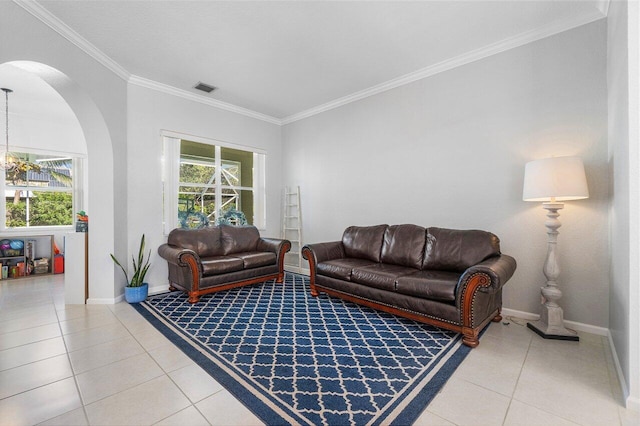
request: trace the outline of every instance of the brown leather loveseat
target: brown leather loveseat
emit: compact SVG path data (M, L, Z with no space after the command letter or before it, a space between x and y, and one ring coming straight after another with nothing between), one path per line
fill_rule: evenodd
M363 227L352 226L345 230L341 241L305 245L302 254L309 261L311 294L316 297L320 292L419 321L431 324L463 334L463 343L471 347L477 347L480 331L491 321L501 321L502 287L512 276L516 268L516 259L500 253L500 243L498 237L491 233L477 230L455 230L406 224Z
M239 226L221 225L199 229L175 229L170 232L167 243L160 246L157 253L168 262L170 290L180 289L189 293L189 303L197 303L201 295L232 288L274 279L281 284L284 276L284 255L290 250L291 244L288 240L261 238L258 231L254 226Z

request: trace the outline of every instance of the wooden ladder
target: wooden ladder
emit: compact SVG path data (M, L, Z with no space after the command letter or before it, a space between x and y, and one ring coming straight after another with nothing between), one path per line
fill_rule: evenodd
M291 250L285 255L285 269L295 272L301 272L302 264L302 232L300 186L293 187L285 187L284 191L283 206L283 218L282 223L281 238L291 241Z

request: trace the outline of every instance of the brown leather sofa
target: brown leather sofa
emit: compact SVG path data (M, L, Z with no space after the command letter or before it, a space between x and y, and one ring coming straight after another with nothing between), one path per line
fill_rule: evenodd
M170 232L167 243L160 246L157 253L168 262L170 290L180 289L189 293L189 303L197 303L201 295L274 279L281 283L284 277L284 257L291 247L291 243L287 240L261 238L258 231L254 226L239 226L221 225L199 229L175 229Z
M502 287L512 276L516 268L515 258L500 253L500 243L498 237L489 232L477 230L456 230L403 224L362 227L351 226L345 230L341 241L305 245L302 251L303 257L309 261L311 294L317 297L320 292L391 313L458 332L463 334L463 343L471 347L477 347L480 331L491 321L501 321Z

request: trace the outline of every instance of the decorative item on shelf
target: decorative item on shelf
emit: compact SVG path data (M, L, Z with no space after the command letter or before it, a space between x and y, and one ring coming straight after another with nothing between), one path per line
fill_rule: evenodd
M119 266L123 272L128 283L128 284L125 288L125 298L128 303L138 303L144 301L148 294L148 284L143 281L150 266L150 260L151 250L149 250L146 262L144 258L145 240L145 235L143 234L141 238L137 260L132 255L132 263L134 273L130 281L129 279L127 271L121 263L117 260L113 254L110 255L115 264Z
M39 258L41 259L36 259L34 262L34 270L35 274L39 274L48 273L49 271L49 259L47 258Z
M18 262L16 266L17 266L18 270L18 276L25 276L26 272L25 262Z
M561 225L558 211L564 207L563 201L585 199L589 197L586 177L582 160L578 157L555 157L530 162L526 164L523 193L523 201L543 201L543 208L548 210L546 223L548 238L547 254L543 269L548 282L541 289L543 305L540 320L533 322L529 322L527 326L542 337L548 339L569 340L576 341L580 340L576 332L565 328L562 309L557 302L562 296L557 282L560 272L556 252L558 229Z
M18 250L20 250L24 248L24 241L15 239L17 240L11 240L10 245L11 249Z
M64 255L60 250L54 240L53 245L54 255L54 259L53 270L54 274L60 274L64 273Z
M55 254L54 257L54 274L60 274L64 273L64 256L61 254Z
M76 214L76 232L88 232L88 221L89 219L87 215L84 210L82 210L77 213Z

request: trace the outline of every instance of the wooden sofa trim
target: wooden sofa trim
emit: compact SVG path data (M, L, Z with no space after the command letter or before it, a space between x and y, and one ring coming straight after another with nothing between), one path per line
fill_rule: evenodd
M305 247L302 251L303 257L308 260L310 269L310 292L313 297L318 297L320 290L326 294L389 313L463 334L463 344L472 348L479 346L479 335L483 328L491 321L498 322L502 320L500 309L496 309L490 316L477 327L473 327L473 302L478 290L483 287L491 286L491 278L485 273L474 273L466 282L462 299L462 318L461 325L456 324L420 313L405 310L383 304L379 302L370 300L317 285L315 281L316 275L316 261L312 251Z
M185 262L189 268L192 276L192 288L188 289L176 283L169 282L169 290L174 291L179 289L187 292L189 296L188 301L193 304L199 301L200 296L225 290L275 279L278 284L284 282L284 262L285 254L291 249L291 244L286 240L278 254L278 272L273 274L265 275L258 277L253 277L248 279L220 285L205 289L200 289L200 284L201 274L197 260L193 255L183 255L180 260Z
M463 334L463 344L472 348L479 346L479 334L490 321L496 322L501 320L500 310L496 309L486 320L477 327L473 328L465 325L461 326L447 321L416 312L405 310L360 297L323 287L316 284L314 287L317 294L312 296L317 297L319 292L323 292L330 296L335 297L388 313L407 318L416 321L432 325L458 333Z

